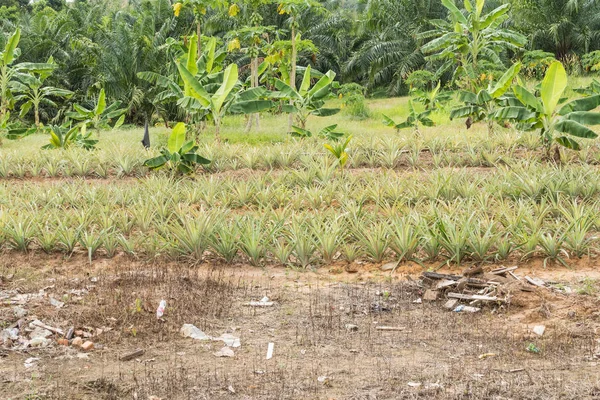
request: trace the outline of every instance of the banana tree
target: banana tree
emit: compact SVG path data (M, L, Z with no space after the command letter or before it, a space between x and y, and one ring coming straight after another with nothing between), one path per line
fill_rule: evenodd
M448 11L449 21L439 20L429 20L435 29L416 35L418 39L425 40L433 39L421 47L422 52L428 55L426 60L433 61L440 60L445 62L438 72L438 76L443 72L454 65L458 66L454 74L455 78L466 75L468 82L468 89L476 91L475 77L479 74L479 65L482 60L498 65L503 65L499 52L504 49L519 49L527 45L527 38L516 32L502 27L503 23L508 19L509 3L503 4L484 15L485 0L464 0L465 14L455 4L455 0L442 0L442 4Z
M238 51L245 52L250 59L250 87L255 88L259 87L259 64L258 60L261 50L266 42L264 38L267 34L273 30L273 27L259 26L248 26L234 31L230 31L229 35L230 39L228 47L229 52ZM255 123L256 128L260 128L260 121L259 114L249 116L246 128L246 132L251 130L253 123ZM263 20L257 13L256 16Z
M576 92L585 96L588 96L600 94L600 83L597 79L593 79L591 83L586 87L575 89L573 90Z
M418 88L411 91L412 94L415 98L415 100L423 104L426 110L430 109L437 109L442 108L445 103L449 101L452 97L452 93L448 92L440 91L441 87L441 83L439 80L436 86L433 90L429 91Z
M338 85L334 80L336 74L332 71L329 71L325 74L311 87L311 68L309 65L304 73L302 82L298 90L277 78L274 85L279 92L278 96L282 99L289 100L290 104L282 107L282 111L295 114L296 126L305 130L307 120L310 115L321 116L330 116L339 112L340 108L324 108L325 101L331 93L331 89Z
M429 109L422 112L418 112L414 107L412 100L409 100L408 105L409 110L409 114L407 118L404 122L397 123L387 116L383 114L383 123L387 126L395 128L398 132L402 129L413 127L415 135L420 135L419 125L428 126L435 126L434 122L429 117L433 110L434 109Z
M116 129L122 125L125 118L125 114L127 110L123 108L119 108L121 102L114 102L107 107L104 89L101 89L97 100L94 109L90 110L78 104L73 105L74 110L65 114L76 121L80 121L79 124L83 129L91 128L95 130L98 134L101 129ZM118 118L115 123L111 127L112 119Z
M294 91L296 88L296 74L297 52L297 42L300 38L298 31L299 26L298 21L302 13L310 9L322 10L323 6L319 3L313 0L278 0L278 13L282 15L286 14L290 16L290 26L291 34L290 38L291 42L291 56L289 78L289 85ZM288 121L288 130L291 130L293 122L293 116L290 114ZM290 104L292 105L292 100L290 100Z
M352 134L344 141L346 142L334 145L328 144L324 144L325 149L327 149L336 159L339 167L342 172L348 160L348 156L347 149L350 142L352 138Z
M209 10L223 10L227 5L227 0L184 0L186 1L174 3L172 6L175 17L179 16L182 9L186 8L190 8L192 9L196 26L196 36L198 40L196 44L198 58L202 53L202 43L201 39L202 35L202 25L204 17Z
M192 141L185 142L186 134L186 128L185 124L180 122L173 129L168 140L167 147L160 151L161 155L144 161L144 165L153 170L159 169L164 167L185 174L189 174L194 171L197 165L203 165L210 164L211 161L197 154L198 146Z
M318 132L317 136L323 138L330 140L337 141L344 136L344 133L334 131L338 128L338 124L334 124L325 127ZM313 133L309 130L300 128L296 126L292 126L292 130L290 133L292 136L304 138L307 137L312 137Z
M519 101L521 105L510 105L497 110L494 117L500 120L509 120L518 122L523 130L534 130L539 129L540 135L547 157L550 157L554 143L573 150L579 150L580 146L576 138L594 139L598 135L585 125L600 125L600 113L591 111L600 106L600 95L594 95L574 100L562 105L563 95L568 83L566 71L560 62L556 61L550 65L541 84L539 95L533 93L521 85L515 85L513 89L514 95ZM560 152L558 147L554 147L554 157L556 161L560 161Z
M17 47L20 39L20 29L17 29L9 38L2 52L0 52L0 121L7 123L9 110L13 108L15 101L14 94L28 90L26 86L22 84L21 80L27 78L31 72L43 73L47 71L51 71L56 67L52 65L44 63L24 63L14 64L20 53Z
M220 142L220 129L223 117L230 109L237 113L250 114L260 112L272 108L275 104L269 97L266 89L260 87L243 91L239 90L241 86L238 81L238 68L236 64L230 64L223 72L217 75L220 80L220 84L203 85L189 69L178 61L177 67L184 84L184 96L178 100L178 104L184 108L193 111L204 110L208 113L214 124L216 141ZM212 88L216 89L213 93Z
M176 42L172 40L169 46L176 51L179 61L186 64L186 68L194 74L196 79L204 86L210 85L214 85L210 79L223 69L223 62L227 56L226 52L217 49L217 42L215 37L209 39L201 56L197 57L197 43L198 39L196 35L192 35L188 41L187 52ZM150 71L146 71L136 74L140 78L156 86L153 94L153 98L156 106L174 103L181 98L185 96L184 89L179 73L176 70L175 75L162 75L158 73ZM179 107L181 114L186 114L186 120L198 123L206 116L203 110L201 114L193 113L192 110Z
M91 138L91 132L86 132L85 127L78 127L80 126L71 127L54 125L47 128L50 134L49 144L42 146L42 149L66 149L76 145L87 150L92 150L99 141Z
M450 115L450 119L461 118L467 118L466 124L468 130L473 123L486 120L489 134L493 134L495 121L494 114L497 109L507 101L505 95L512 85L514 79L520 71L521 67L521 63L515 63L510 67L494 85L490 82L487 89L483 89L476 93L466 91L462 91L459 95L460 100L465 105L452 109Z
M50 86L43 86L45 81L51 74L53 70L49 70L33 71L30 74L21 76L20 80L27 88L25 92L19 95L14 98L16 102L21 101L25 101L21 106L20 117L23 118L30 110L33 106L35 124L39 129L40 125L39 110L40 105L46 105L58 109L58 105L50 97L70 98L73 94L71 91ZM56 67L52 57L48 60L47 64Z

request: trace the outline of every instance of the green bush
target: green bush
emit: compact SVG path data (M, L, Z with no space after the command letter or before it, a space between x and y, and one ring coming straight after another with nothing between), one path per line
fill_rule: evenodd
M597 50L584 55L582 58L582 66L586 73L600 71L600 50Z
M529 78L534 78L539 80L543 78L548 67L556 60L554 54L540 50L535 50L533 51L529 51L524 54L522 58L522 73Z
M430 90L434 88L433 87L435 76L432 72L424 70L417 70L410 73L405 80L405 82L411 90L418 89L424 90L426 89Z

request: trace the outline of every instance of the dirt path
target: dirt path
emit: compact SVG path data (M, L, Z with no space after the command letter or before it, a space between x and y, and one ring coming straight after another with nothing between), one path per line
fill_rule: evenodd
M217 268L138 262L122 257L88 265L84 256L64 261L51 256L0 258L0 319L5 326L15 323L14 304L6 304L20 294L33 294L22 305L28 321L37 319L66 331L70 326L91 333L96 349L86 353L73 346L59 346L54 335L52 346L24 351L0 349L0 376L3 398L94 399L431 399L499 398L526 399L583 399L600 397L597 351L600 326L597 272L592 261L573 270L555 267L544 269L537 263L519 267L520 275L530 275L571 286L574 293L568 295L545 289L521 293L506 307L469 314L444 311L440 304L414 301L422 297L422 288L406 278L409 273L415 278L423 268L405 265L393 277L374 266L362 266L358 273L349 274L337 265L314 272L244 267ZM213 337L228 333L241 339L232 358L214 356L224 343L215 341L198 341L180 336L180 327L189 322ZM265 296L276 303L271 307L248 307L243 304ZM156 307L162 298L168 302L163 320L156 320ZM120 356L139 348L145 353L129 361L119 361ZM534 325L547 327L542 337L531 332ZM49 303L50 296L66 303L59 309ZM274 343L273 358L266 360L268 343ZM396 331L380 331L381 325L402 328ZM28 358L37 358L29 368L24 365Z

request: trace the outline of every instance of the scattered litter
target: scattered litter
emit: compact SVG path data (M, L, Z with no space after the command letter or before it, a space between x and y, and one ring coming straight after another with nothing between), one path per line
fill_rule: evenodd
M330 382L330 378L326 376L319 376L317 379L318 382L324 385L328 385Z
M484 359L497 356L497 354L495 353L486 353L479 355L478 359Z
M377 325L376 330L383 331L402 331L406 329L406 327L392 326L378 326Z
M236 348L241 346L241 343L239 338L233 335L226 333L218 337L214 338L211 339L214 341L223 341L226 345L227 346Z
M206 341L211 340L211 337L207 335L198 328L195 326L191 324L184 324L181 329L180 331L181 335L185 337L189 337L193 339L198 340Z
M220 341L224 342L227 346L232 347L240 347L241 343L239 338L233 335L226 333L218 337L212 337L207 335L194 325L190 324L184 324L179 332L185 337L189 337L196 340L209 341L209 340L216 341Z
M13 313L16 318L21 318L25 317L28 313L28 311L22 307L18 306L13 306L12 309Z
M458 299L450 299L444 304L444 308L451 310L455 308L458 302Z
M19 336L18 337L19 329L17 328L10 328L8 329L4 329L0 337L1 337L3 342L6 343L8 339L9 340L14 341L18 340Z
M38 320L34 320L29 324L30 328L34 328L37 327L42 328L51 332L54 333L61 335L61 336L64 335L64 331L58 328L55 328L45 324Z
M544 325L537 325L533 327L533 332L539 336L541 336L544 334L545 330L546 329Z
M346 330L351 332L355 332L358 331L359 327L357 325L351 324L346 324L345 327Z
M467 312L474 313L479 311L482 309L475 307L462 305L459 305L452 311L457 312Z
M219 357L234 357L234 351L229 347L225 346L218 351L213 353L214 356Z
M74 327L70 327L66 334L65 333L65 338L69 340L71 340L73 338L74 332Z
M412 302L416 304L420 304L422 303L422 299L421 298L418 298Z
M422 384L419 382L408 382L408 384L407 385L411 387L420 387Z
M161 317L163 316L166 306L166 300L161 300L157 309L156 313L157 319L163 318Z
M237 393L236 392L232 385L229 385L228 387L228 391L233 394Z
M31 339L40 338L47 338L51 336L52 336L52 332L46 329L39 327L36 326L32 332L29 335Z
M25 368L29 368L33 367L36 362L40 360L40 358L36 358L33 357L26 359L24 363Z
M533 353L540 353L540 349L533 343L529 343L528 348L527 346L526 351Z
M261 370L256 370L255 369L254 374L259 375L261 375L265 374L265 371Z
M55 299L52 297L49 298L49 303L53 306L57 308L61 308L64 307L65 303Z
M274 305L274 301L270 301L270 299L266 296L259 301L251 301L247 303L245 303L246 306L257 307L269 307Z
M268 342L268 346L266 358L268 360L272 358L273 356L274 347L274 343L270 342L269 344Z

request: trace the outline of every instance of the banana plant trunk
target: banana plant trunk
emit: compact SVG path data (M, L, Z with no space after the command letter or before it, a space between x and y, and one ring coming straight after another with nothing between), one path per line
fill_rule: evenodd
M196 21L196 25L197 43L197 58L199 59L201 56L202 45L201 42L201 23L199 17Z
M215 130L215 138L217 143L219 143L221 142L220 129L221 121L220 117L216 117L214 118Z
M251 87L255 88L259 86L258 77L258 57L253 57L250 64L251 72ZM247 116L245 132L250 132L254 123L257 130L260 129L260 113L256 113Z
M291 27L291 45L292 49L291 60L290 83L290 85L295 91L296 87L296 42L295 23L295 19L293 17ZM288 131L291 131L292 129L294 115L291 112L288 117ZM293 105L293 101L290 101L290 104Z

